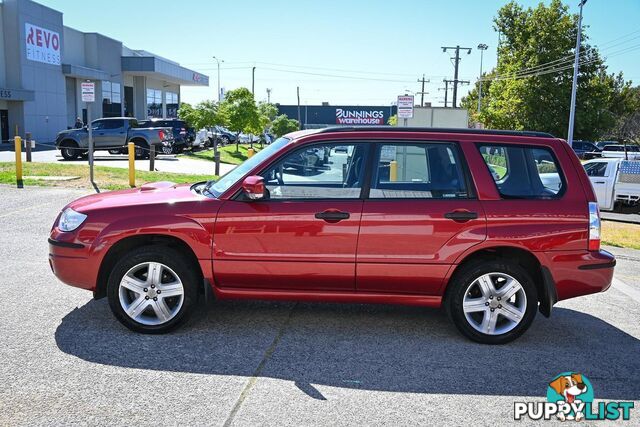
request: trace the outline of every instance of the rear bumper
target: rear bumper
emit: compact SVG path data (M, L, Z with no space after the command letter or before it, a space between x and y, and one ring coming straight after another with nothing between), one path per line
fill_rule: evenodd
M606 251L602 250L597 252L589 251L570 251L544 252L545 260L544 264L549 270L556 288L558 301L579 296L606 291L611 285L616 261L613 255Z

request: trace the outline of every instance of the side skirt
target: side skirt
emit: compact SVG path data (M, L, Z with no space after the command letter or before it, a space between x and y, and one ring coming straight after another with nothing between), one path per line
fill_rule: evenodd
M276 290L227 288L223 289L215 287L214 290L216 297L221 300L226 299L243 299L266 300L342 303L391 304L432 307L437 308L441 307L442 296L396 294L376 293L369 293L324 291L320 292L308 291Z

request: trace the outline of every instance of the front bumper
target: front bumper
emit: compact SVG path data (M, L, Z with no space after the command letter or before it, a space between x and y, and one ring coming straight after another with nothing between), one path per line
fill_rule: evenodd
M55 276L64 283L68 285L88 290L95 291L97 280L100 262L95 255L90 256L91 247L70 237L70 233L63 233L54 228L48 240L49 244L49 254L48 258L51 269Z

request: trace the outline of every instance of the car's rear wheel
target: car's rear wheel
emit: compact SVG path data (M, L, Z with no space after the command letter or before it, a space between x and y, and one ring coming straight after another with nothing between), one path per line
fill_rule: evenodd
M178 252L168 247L160 246L156 247L142 247L125 254L112 270L107 285L107 292L110 308L117 319L128 328L137 332L157 334L167 332L187 320L193 309L197 300L198 278L193 270L193 266Z
M227 136L225 135L221 137L222 143L222 145L228 145L230 142L230 138Z
M475 262L465 267L453 277L447 297L447 310L454 323L461 333L472 340L488 344L504 344L517 338L529 328L536 314L538 302L536 287L528 272L518 264L504 260Z

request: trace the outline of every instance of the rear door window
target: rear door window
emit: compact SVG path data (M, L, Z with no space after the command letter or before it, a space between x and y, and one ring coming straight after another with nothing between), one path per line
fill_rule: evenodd
M545 147L539 147L508 145L494 145L484 144L479 146L480 151L502 197L507 198L553 198L558 197L564 192L565 184L556 159L551 150Z
M448 143L399 143L395 144L382 144L378 146L369 197L373 199L416 198L422 199L467 198L468 194L464 175L456 146Z

